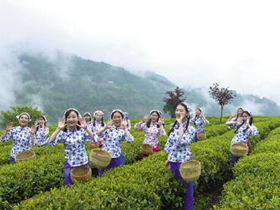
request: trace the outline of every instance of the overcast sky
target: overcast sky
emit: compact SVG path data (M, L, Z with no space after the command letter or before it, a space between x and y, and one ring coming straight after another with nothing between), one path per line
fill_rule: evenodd
M50 0L44 1L18 0L10 1L0 0L0 62L7 58L10 50L34 50L52 52L58 49L68 53L73 53L82 57L98 61L103 61L116 66L120 66L132 71L140 71L151 70L168 78L177 85L194 87L209 86L216 82L242 93L250 93L269 98L280 104L280 11L280 1L258 1L254 0L228 1L224 0L218 1L163 1L143 0L139 1L127 0L72 1ZM0 68L0 75L3 75L4 68Z

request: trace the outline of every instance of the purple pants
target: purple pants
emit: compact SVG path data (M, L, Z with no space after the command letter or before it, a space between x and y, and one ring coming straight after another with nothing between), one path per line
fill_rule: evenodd
M198 141L197 134L196 132L195 135L194 141L197 142Z
M184 184L186 185L186 191L184 197L184 210L193 210L193 181L191 182L186 182L182 177L179 170L180 168L180 163L169 162L170 164L170 169L172 174Z
M66 161L65 160L64 167L64 177L65 181L64 185L67 186L73 185L74 184L71 178L71 169L74 167L71 167L69 163ZM87 166L91 167L89 162L85 165L89 165Z
M12 164L13 163L14 165L15 161L15 158L10 156L10 160Z
M99 168L98 172L101 177L104 173L105 172L112 168L114 168L125 164L125 160L123 154L121 154L121 156L117 158L111 158L111 160L109 164L106 168L101 170Z

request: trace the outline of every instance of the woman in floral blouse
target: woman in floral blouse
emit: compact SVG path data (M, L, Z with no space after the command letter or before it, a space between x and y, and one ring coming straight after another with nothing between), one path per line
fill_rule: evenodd
M94 112L93 117L94 115L93 124L93 128L92 132L98 132L101 128L105 126L104 120L103 115L104 117L104 113L102 111L98 110Z
M117 109L118 110L113 110L110 116L111 121L102 128L96 133L99 135L104 134L104 141L102 149L110 153L111 157L111 161L110 163L105 169L99 170L99 175L101 176L106 171L112 168L120 166L125 164L125 161L123 153L122 155L121 145L124 140L125 140L129 143L133 141L134 139L133 137L128 130L123 120L124 116L123 112L121 110Z
M92 125L91 118L92 118L90 113L88 112L87 112L83 114L83 117L89 129L92 129Z
M159 146L158 139L158 135L162 136L161 137L166 135L166 133L163 127L163 123L160 117L160 112L157 110L151 110L150 113L150 118L148 122L140 121L139 123L135 124L134 128L137 130L143 130L145 133L145 139L143 143L144 144L148 144L152 146L153 148L153 152L159 152ZM140 153L140 156L143 158L146 156L142 153Z
M197 142L198 141L197 134L201 132L204 132L205 134L205 128L204 130L203 124L204 124L208 125L209 123L209 122L204 116L202 113L203 113L201 108L196 108L196 113L195 117L191 120L192 124L193 122L195 126L195 142Z
M13 123L11 122L6 126L6 130L4 134L2 135L1 140L1 141L6 142L10 139L12 138L13 140L13 146L10 155L10 159L12 163L15 163L15 159L16 155L22 152L30 150L35 141L35 129L36 131L35 125L32 125L31 130L28 126L28 124L31 120L31 118L29 114L25 112L22 112L21 114L16 117L19 121L19 126L13 128Z
M49 128L47 127L46 126L47 119L46 118L44 115L42 115L37 118L37 123L34 125L36 125L35 140L35 145L42 146L43 146L47 145L47 141L46 136L47 136L49 132Z
M55 144L61 141L65 146L65 156L64 171L65 185L69 186L73 184L71 177L71 169L79 166L86 165L90 166L86 150L85 145L86 140L88 140L92 143L96 141L91 130L87 126L85 122L77 110L73 108L69 108L65 113L63 118L59 121L58 126L54 133L49 137L48 143L54 141L54 145Z
M93 121L92 126L91 128L93 133L97 133L101 128L105 126L104 120L103 115L104 117L104 113L102 111L98 110L93 113L94 118ZM99 143L99 148L102 148L104 139L104 137L105 136L101 135L98 141ZM96 147L96 144L91 144L90 147L92 149Z
M256 137L254 136L258 135L258 131L256 127L253 124L253 117L251 112L249 111L243 111L242 114L242 122L236 129L234 137L231 142L231 145L237 143L242 143L247 144L248 150L247 156L250 152L250 144L249 137L251 136ZM231 154L232 160L233 165L238 161L239 157L236 157Z
M128 129L128 131L131 131L131 122L128 117L129 117L129 116L128 112L124 112L123 115L124 113L124 121L126 125L126 126Z
M242 114L244 110L242 107L240 107L237 109L237 113L236 116L230 117L230 118L226 123L226 124L228 127L228 129L235 129L242 123L243 119Z
M168 153L168 159L166 162L166 167L170 167L171 173L177 178L184 184L186 185L186 192L184 196L184 209L191 210L193 209L193 182L186 182L182 177L179 171L180 167L180 164L184 162L192 159L190 148L191 142L195 134L195 129L191 126L190 121L190 114L188 110L190 110L185 103L179 103L176 108L175 114L176 116L176 120L172 126L169 132L167 142L165 146L164 151Z

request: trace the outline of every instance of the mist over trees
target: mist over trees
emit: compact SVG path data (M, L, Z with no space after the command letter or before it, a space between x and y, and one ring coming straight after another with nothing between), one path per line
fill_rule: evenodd
M10 85L1 85L1 98L0 111L9 111L11 106L26 106L37 107L49 116L49 124L57 123L57 119L61 117L66 109L73 107L77 108L81 113L88 112L92 113L99 108L104 111L106 121L112 109L119 108L129 113L130 118L135 119L140 119L152 109L157 109L162 110L165 104L162 99L166 96L165 92L174 90L176 86L166 78L149 71L143 75L134 74L122 68L113 66L103 62L96 62L73 55L58 52L54 55L47 55L40 53L25 53L18 55L16 64L10 63L9 68L17 68L7 81ZM235 97L230 105L224 106L224 114L228 115L232 112L236 111L237 107L242 106L253 111L254 115L279 115L280 107L274 102L266 98L261 98L254 95L242 95L234 91ZM195 88L182 88L188 102L193 108L202 107L206 116L220 116L220 110L216 103L209 95L207 87Z

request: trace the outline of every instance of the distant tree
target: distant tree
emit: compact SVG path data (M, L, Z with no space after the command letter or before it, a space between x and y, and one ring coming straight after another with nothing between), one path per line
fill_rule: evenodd
M13 122L15 127L19 125L18 120L16 117L18 115L23 112L28 112L26 113L30 114L31 118L32 119L31 124L35 122L36 122L38 116L42 115L43 113L42 111L38 110L37 106L36 108L35 108L28 106L14 106L10 107L12 111L1 111L0 122L0 126L4 129L9 122Z
M214 99L221 107L221 111L220 122L222 121L223 113L223 109L225 105L230 104L236 95L235 95L233 91L228 89L228 87L226 88L219 88L219 84L218 83L214 83L213 86L210 86L210 90L209 91L210 97Z
M175 118L175 114L176 106L177 104L186 100L186 97L184 97L184 91L178 87L176 87L174 91L167 91L165 94L169 96L163 99L163 100L166 104L164 105L163 110L165 113L169 113L172 118Z

